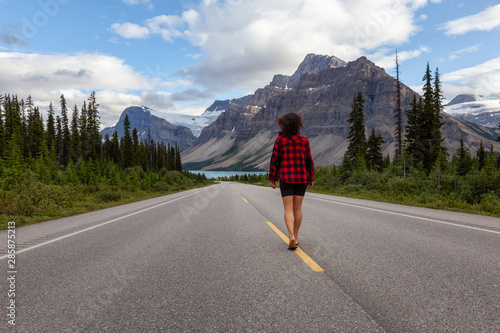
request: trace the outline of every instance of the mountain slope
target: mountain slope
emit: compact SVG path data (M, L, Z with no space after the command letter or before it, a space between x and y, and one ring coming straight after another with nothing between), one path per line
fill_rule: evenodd
M275 121L279 115L289 112L295 112L303 116L305 121L305 129L301 132L310 139L314 160L317 165L327 165L340 164L347 147L346 139L349 128L347 120L354 94L361 91L365 99L365 123L368 134L373 128L384 137L383 153L392 155L394 148L394 95L395 79L366 58L363 57L344 66L326 68L316 73L309 72L302 75L294 87L281 88L273 83L256 91L251 102L246 106L231 105L216 121L205 128L198 139L183 154L183 161L189 169L267 170L272 147L279 129ZM500 143L489 141L497 135L496 130L482 127L455 119L444 113L443 118L446 124L443 128L444 146L450 150L455 151L461 136L471 146L478 146L481 139L487 147L492 143L500 151ZM407 109L415 92L403 85L402 89L403 109Z
M136 106L132 106L124 110L118 122L115 126L106 128L100 132L103 137L107 134L110 138L116 130L119 137L124 136L124 128L123 123L126 115L128 115L131 125L131 133L134 127L138 132L139 141L148 139L148 132L151 136L151 138L157 142L163 142L166 144L177 145L181 151L187 148L196 138L188 128L183 126L176 126L162 118L155 116L151 109L144 106L140 107Z

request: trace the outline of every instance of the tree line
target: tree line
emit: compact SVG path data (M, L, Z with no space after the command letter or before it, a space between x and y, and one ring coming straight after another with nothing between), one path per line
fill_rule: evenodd
M140 140L136 128L132 129L127 115L124 125L125 133L120 139L115 131L111 137L107 136L103 139L99 132L100 121L99 106L93 92L79 109L76 105L70 114L64 95L60 95L60 114L56 115L52 103L49 105L46 122L30 96L25 100L19 98L15 95L0 95L0 229L5 228L8 221L16 221L18 225L105 208L118 202L124 203L148 198L204 185L210 183L204 175L196 175L182 171L179 147L154 141L149 134L145 139Z
M471 205L480 205L484 202L488 202L488 207L482 210L500 215L500 155L494 151L493 145L485 147L481 141L474 157L462 138L456 151L450 157L448 151L442 145L444 138L441 134L443 105L443 99L439 72L437 68L433 76L428 63L423 79L423 96L414 95L408 109L404 111L408 120L403 128L399 75L396 78L395 141L396 145L394 157L392 161L388 155L384 158L382 154L383 137L372 129L370 137L366 138L366 129L364 123L364 100L361 91L354 96L349 117L348 147L341 166L330 168L319 168L318 183L320 188L344 188L374 191L391 197L396 193L413 196L416 201L425 200L434 196L437 202L457 208L463 203ZM398 63L395 70L399 71Z
M145 171L173 170L182 171L182 166L179 148L162 142L155 142L149 134L146 140L139 140L136 128L131 131L130 122L127 115L124 122L125 134L120 139L115 131L110 139L108 135L103 139L99 131L100 119L96 95L93 91L80 109L75 104L71 116L64 95L60 95L60 115L56 115L51 102L47 114L47 119L45 123L39 108L34 103L30 95L26 100L20 99L15 95L6 95L0 96L0 162L0 176L9 176L15 180L22 176L23 172L30 170L38 180L48 182L55 179L58 171L64 171L73 169L77 166L82 167L91 175L97 167L110 163L122 170L129 168L140 167Z

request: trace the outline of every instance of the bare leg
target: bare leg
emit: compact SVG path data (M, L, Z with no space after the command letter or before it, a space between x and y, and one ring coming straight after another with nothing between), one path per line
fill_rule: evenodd
M294 240L295 241L296 240L294 232L294 223L295 225L294 216L293 196L286 196L282 198L284 207L284 215L285 223L287 227L290 241Z
M302 221L302 204L304 197L295 195L293 197L293 212L294 218L293 231L296 241L298 240L298 234Z

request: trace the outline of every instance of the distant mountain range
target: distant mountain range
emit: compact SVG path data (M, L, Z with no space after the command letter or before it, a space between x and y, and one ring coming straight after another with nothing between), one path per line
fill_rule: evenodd
M180 145L184 166L192 170L202 169L235 170L267 170L272 147L278 131L276 120L279 115L289 112L296 112L304 116L306 128L301 132L310 139L315 163L319 165L340 164L347 147L346 139L349 127L347 120L351 107L352 99L355 93L362 92L365 99L365 123L368 135L373 128L384 137L383 153L392 155L394 151L394 109L395 79L365 57L347 63L335 57L308 54L293 75L275 75L270 84L255 91L253 95L231 100L215 101L201 116L189 116L157 112L146 107L132 107L125 110L116 126L102 130L103 134L111 134L117 129L119 136L123 131L123 116L128 112L132 127L137 127L142 137L147 136L149 128L153 139ZM447 106L442 116L446 122L442 129L445 147L453 152L457 149L461 137L474 153L481 140L488 148L492 143L496 150L500 150L500 143L494 141L500 133L500 129L481 126L449 115L451 111L477 101L466 95L458 97ZM403 84L402 88L403 110L407 109L415 92Z
M131 129L136 128L138 132L139 140L146 140L149 134L155 142L161 142L168 143L172 145L178 145L181 151L187 148L201 132L203 128L207 126L213 122L228 108L231 103L245 104L250 100L250 96L246 96L238 99L228 100L217 100L201 115L197 116L160 112L154 110L145 106L134 106L126 108L115 126L105 128L101 132L101 136L109 135L110 138L116 130L119 137L124 136L124 129L123 122L127 113L131 124Z
M477 96L469 94L462 94L455 97L449 104L445 106L445 112L446 112L454 117L458 118L477 124L488 127L498 127L500 122L500 99L496 98L489 98L482 96Z

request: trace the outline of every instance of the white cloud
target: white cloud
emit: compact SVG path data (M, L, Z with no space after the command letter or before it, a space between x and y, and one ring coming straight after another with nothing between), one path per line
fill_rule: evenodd
M134 33L120 33L121 37L132 38L146 35L146 29L152 35L159 35L166 41L172 42L178 38L187 39L191 44L200 48L199 54L203 54L201 65L188 67L178 73L184 77L201 86L210 87L215 91L226 91L234 88L248 93L265 84L277 73L292 74L307 53L313 53L334 55L347 61L355 59L372 49L385 45L396 45L404 43L419 29L415 24L414 11L426 5L428 0L381 0L377 1L367 0L298 0L293 2L284 0L256 0L252 1L234 0L203 0L199 5L185 11L180 15L163 15L154 17L142 22L134 23ZM124 24L116 26L122 28Z
M0 52L0 87L9 87L2 89L2 94L17 94L21 99L31 95L36 104L42 110L46 110L51 101L55 108L59 108L59 96L63 93L71 109L76 105L80 108L89 95L91 91L96 91L98 101L101 106L100 111L102 126L113 126L119 114L127 107L133 105L147 105L153 108L165 110L173 107L171 93L149 90L163 86L164 82L136 72L121 59L96 53L89 54L79 53L73 55L57 54L53 55L31 54L15 52ZM187 85L186 81L182 81L176 84L179 88ZM169 82L170 86L175 86L174 82Z
M478 51L481 45L481 43L478 43L478 44L452 52L450 55L449 60L455 60L459 58L459 55L466 53L474 53Z
M251 91L269 81L275 73L291 74L307 53L330 54L348 61L365 54L367 50L389 44L399 44L405 42L418 28L414 23L414 13L412 8L421 8L427 1L412 1L406 7L400 0L387 0L377 1L365 0L351 1L329 0L304 0L292 2L283 0L272 1L266 0L257 0L252 2L232 0L222 3L211 1L204 1L197 9L199 16L188 24L184 34L193 44L201 47L205 56L200 66L188 68L183 73L198 83L208 86L237 86L243 90Z
M490 31L496 27L500 26L500 4L490 7L483 11L477 14L465 17L450 21L444 24L441 28L444 29L447 35L462 35L469 32L474 31Z
M442 75L443 88L446 98L450 99L461 93L469 93L480 95L498 94L500 85L500 57L497 57L482 64Z
M124 38L131 39L142 39L147 37L151 34L147 27L142 27L138 24L128 23L115 23L111 25L111 30L115 32Z
M374 62L379 66L384 68L388 70L395 68L395 54L393 50L383 49L373 55L369 55L368 58ZM426 46L420 46L419 49L407 51L398 51L398 60L400 64L407 60L419 57L423 53L428 53L430 50L430 48ZM390 52L393 52L388 55L386 55Z

